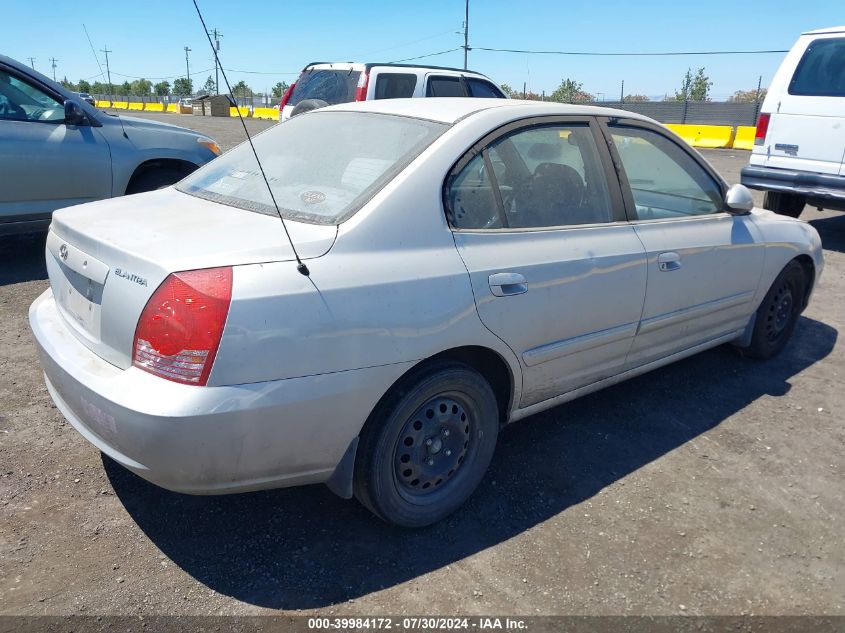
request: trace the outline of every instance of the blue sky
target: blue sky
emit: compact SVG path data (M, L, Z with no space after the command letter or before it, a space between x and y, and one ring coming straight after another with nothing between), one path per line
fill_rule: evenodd
M845 19L832 0L768 1L709 0L705 2L618 1L580 2L553 0L470 0L470 45L497 48L622 52L643 51L768 49L788 49L801 31L841 24ZM464 0L382 1L241 2L218 0L199 0L209 28L217 27L223 34L221 56L224 67L253 73L229 72L232 83L243 79L258 92L281 80L291 81L306 62L317 60L392 61L458 47L463 43L461 31L464 14ZM36 69L51 76L50 57L57 57L57 77L93 79L100 72L83 30L85 24L105 70L101 48L108 46L113 83L141 76L148 78L185 76L185 45L190 47L191 74L202 82L212 71L211 53L190 0L91 0L87 2L5 2L2 53L23 61L34 56ZM783 55L648 57L583 57L513 54L471 51L469 67L520 90L526 81L530 90L551 92L565 76L582 82L586 91L608 98L618 96L623 79L626 93L660 96L676 90L687 67L705 66L714 84L710 94L721 99L740 89L755 88L759 75L767 85ZM462 66L461 50L419 61L439 65Z

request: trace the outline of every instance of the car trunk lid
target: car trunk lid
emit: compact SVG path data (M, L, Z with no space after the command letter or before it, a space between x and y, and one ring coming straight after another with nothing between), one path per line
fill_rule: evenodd
M47 266L51 287L60 312L76 338L99 356L118 367L127 368L131 365L134 334L138 319L148 299L165 278L172 272L224 266L293 260L295 256L278 218L250 212L194 197L171 189L113 199L61 210L55 213L47 241ZM333 225L315 225L286 220L287 227L302 259L319 257L329 251L336 237L337 227Z

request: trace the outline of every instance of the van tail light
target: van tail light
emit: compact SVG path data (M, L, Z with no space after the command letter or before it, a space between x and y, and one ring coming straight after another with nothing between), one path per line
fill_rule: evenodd
M149 299L138 321L133 344L133 366L175 382L201 386L206 384L219 346L231 302L232 286L232 267L223 267L171 273Z
M770 120L770 113L761 113L758 118L755 134L754 145L764 145Z
M364 71L360 76L355 92L354 101L365 101L367 96L369 77L369 71Z
M294 81L287 89L283 95L280 103L279 107L280 113L284 108L288 102L296 85L296 81Z

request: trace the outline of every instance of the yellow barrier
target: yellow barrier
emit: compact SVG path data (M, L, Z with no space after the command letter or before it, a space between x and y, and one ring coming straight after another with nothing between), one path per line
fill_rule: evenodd
M732 126L703 125L675 124L667 124L666 126L677 134L686 142L693 147L706 148L726 148L732 146L734 131Z
M127 105L129 110L138 111L142 111L144 108L145 103L141 103L131 102Z
M241 108L230 107L230 117L238 117L238 110L240 110L240 116L245 118L250 116L248 107L239 107Z
M752 126L737 126L733 144L733 148L747 150L752 150L754 145L754 140L756 131L756 127Z
M129 105L128 102L112 102L112 103L111 107L117 109L127 109Z
M97 108L107 108L111 106L111 102L110 101L106 101L96 100L95 103Z
M274 108L259 108L254 108L252 116L255 118L263 119L278 120L279 111Z
M146 103L144 109L145 111L160 112L164 112L164 105L160 103Z

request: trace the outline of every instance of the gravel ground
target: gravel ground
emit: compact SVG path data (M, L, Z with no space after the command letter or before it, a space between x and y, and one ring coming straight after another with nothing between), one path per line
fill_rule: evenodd
M842 389L845 349L837 337L845 321L845 215L806 209L803 216L822 233L827 261L825 274L785 353L767 364L741 359L729 346L715 349L516 424L504 432L489 475L464 510L431 529L408 533L382 524L354 502L338 499L322 486L220 497L190 497L159 490L101 456L56 412L46 391L27 323L27 306L48 286L43 263L43 236L0 240L0 566L0 614L256 614L286 611L350 614L845 614L845 505L842 501L845 396ZM171 115L143 115L201 129L228 147L242 138L238 121ZM728 179L736 182L747 153L715 150L704 154ZM271 123L248 121L255 132Z

